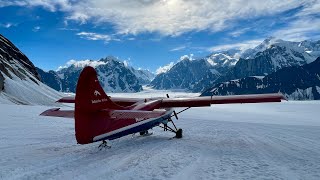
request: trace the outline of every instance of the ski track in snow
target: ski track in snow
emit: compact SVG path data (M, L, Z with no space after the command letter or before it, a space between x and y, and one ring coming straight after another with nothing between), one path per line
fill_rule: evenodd
M159 128L153 128L153 136L141 137L137 135L125 137L111 141L112 148L99 151L97 143L86 145L77 145L74 135L74 121L70 119L37 116L44 110L48 108L43 106L24 106L0 104L0 179L320 179L320 122L319 117L320 101L306 101L302 102L291 102L256 104L216 105L205 108L193 108L180 115L176 125L184 130L182 139L169 139L174 135Z

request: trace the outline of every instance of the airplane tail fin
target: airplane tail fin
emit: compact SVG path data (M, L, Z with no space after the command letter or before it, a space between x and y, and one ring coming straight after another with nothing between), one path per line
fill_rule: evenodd
M82 109L83 111L92 112L97 111L103 109L123 109L122 107L112 102L111 100L104 91L99 82L95 69L89 66L86 66L82 71L79 78L77 85L76 91L75 104L76 108Z
M83 69L78 80L76 91L75 102L75 128L76 138L79 144L84 144L91 143L94 136L98 134L103 131L108 123L105 119L108 114L104 111L100 111L104 109L120 110L124 108L120 106L111 101L111 100L104 91L99 82L97 76L95 69L89 66Z

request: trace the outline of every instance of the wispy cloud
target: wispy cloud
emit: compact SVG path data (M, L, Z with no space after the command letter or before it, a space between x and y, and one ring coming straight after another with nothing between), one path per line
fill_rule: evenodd
M6 28L10 28L16 26L17 26L17 24L11 23L10 22L8 23L1 24L0 22L0 27Z
M289 10L297 9L297 13L290 20L288 27L288 33L283 28L270 35L267 31L265 36L278 34L285 37L294 38L294 30L297 36L303 37L307 34L315 31L315 28L304 28L297 23L302 22L303 25L317 26L309 23L318 23L320 8L320 0L291 0L283 1L265 0L261 1L255 0L220 1L206 0L137 0L133 1L117 0L96 0L86 1L64 0L1 0L0 7L11 6L17 6L34 7L39 6L51 11L60 11L65 12L65 23L68 24L68 21L75 21L83 25L88 22L103 26L112 24L116 34L131 34L135 35L141 33L155 32L165 36L177 36L187 32L207 30L211 32L216 32L236 27L238 21L245 20L267 16L276 16ZM247 28L231 31L230 36L237 37L250 30ZM302 21L307 19L307 22Z
M35 27L34 26L32 30L33 32L37 32L42 28L40 26L36 26Z
M304 9L303 9L294 16L294 20L290 22L288 22L288 25L281 29L276 30L272 35L273 36L287 40L295 41L299 41L312 38L315 38L315 36L320 37L320 18L319 14L320 10L320 0L315 0L317 1L308 2L310 3L306 5Z
M126 40L133 41L136 39L134 37L131 37Z
M172 49L169 51L179 51L185 49L187 47L184 45L180 46L179 46Z
M107 43L112 40L112 37L111 36L106 34L102 34L90 32L82 32L75 34L77 35L84 39L96 41L98 40L105 41L103 42Z
M58 30L69 31L79 31L79 29L77 28L67 28L63 27L65 28L58 28Z
M137 34L147 32L156 32L164 35L177 36L187 32L207 30L214 32L223 30L229 27L233 27L235 22L239 20L254 18L267 15L275 15L295 8L302 7L301 14L307 14L311 12L318 12L320 4L319 0L292 0L282 1L266 0L262 1L252 0L223 1L201 0L137 0L133 1L115 0L94 0L88 1L58 0L54 1L50 0L16 0L14 1L4 0L0 2L0 7L13 5L30 7L41 6L51 11L61 11L66 12L66 20L76 21L83 24L89 21L102 25L106 23L113 24L117 33L122 34ZM243 33L239 31L233 33L234 36Z
M253 48L260 44L263 40L264 39L255 39L253 40L249 40L238 43L228 44L219 45L208 48L208 51L212 52L223 51L233 49L237 49L241 51L243 51L250 48Z
M72 3L71 5L72 0L54 0L56 1L48 0L3 0L1 1L0 2L0 7L13 6L19 6L30 7L34 7L39 6L44 8L48 10L53 12L59 10L67 11L71 9L72 5Z
M73 66L78 67L83 67L88 66L95 67L101 65L105 65L106 63L106 62L94 60L88 60L90 59L82 60L76 60L72 59L68 61L65 65L61 66L58 67L57 71L58 71L62 69L67 68L73 65Z
M89 20L93 20L102 24L106 22L114 24L118 33L125 34L137 34L143 32L158 32L164 35L176 36L191 31L209 30L213 32L222 30L230 26L231 21L250 18L279 13L291 9L299 7L308 1L297 1L293 0L285 1L278 1L266 0L262 1L250 0L228 1L219 1L205 0L193 1L175 0L165 1L161 0L147 1L143 0L131 1L124 3L118 0L111 0L107 1L99 0L83 1L76 4L68 18L83 23Z
M320 19L304 18L302 18L291 23L286 27L276 31L271 35L282 39L294 41L299 41L312 38L316 35L319 37L320 33L319 34L320 26Z
M233 37L238 37L243 34L250 30L249 26L248 28L239 29L234 31L228 34L231 35Z

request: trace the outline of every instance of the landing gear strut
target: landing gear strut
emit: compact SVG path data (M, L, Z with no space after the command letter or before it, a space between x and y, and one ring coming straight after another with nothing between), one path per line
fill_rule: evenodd
M168 126L168 123L163 123L163 126L160 125L158 126L164 129L164 131L170 131L176 134L177 135L173 138L182 138L182 131L183 133L182 129L179 128L178 130L176 126L170 117L169 119L168 117L168 122L171 122L174 128L170 128L172 127Z

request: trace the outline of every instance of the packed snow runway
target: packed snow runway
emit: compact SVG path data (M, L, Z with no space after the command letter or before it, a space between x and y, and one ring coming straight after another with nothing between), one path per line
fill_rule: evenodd
M168 140L174 135L159 128L153 128L153 136L141 137L137 135L124 137L111 142L112 148L99 151L97 143L86 145L77 145L74 135L74 121L70 119L37 116L44 110L51 107L37 106L24 106L0 104L0 179L150 179L320 179L320 101L304 101L302 102L291 102L256 104L215 105L211 107L190 109L180 115L176 125L184 130L184 138Z

